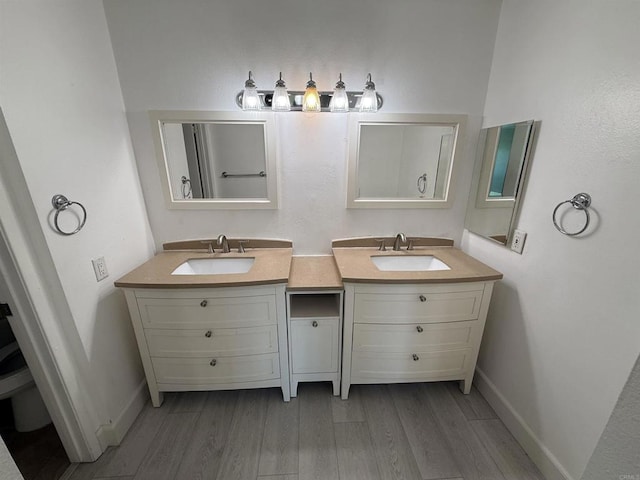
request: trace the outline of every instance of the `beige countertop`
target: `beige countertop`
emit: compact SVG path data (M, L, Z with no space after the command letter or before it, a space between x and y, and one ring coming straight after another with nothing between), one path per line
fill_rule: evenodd
M310 290L343 289L343 284L333 256L294 256L292 259L289 280L287 287L288 290Z
M502 274L454 247L440 246L417 247L411 251L381 251L373 247L333 247L333 256L306 256L292 257L292 248L263 248L249 249L244 253L209 253L193 250L178 250L162 252L116 281L114 286L126 288L191 288L224 287L287 283L288 290L307 290L340 289L344 282L373 283L446 283L500 280ZM234 258L252 257L256 260L249 272L241 274L191 275L171 275L172 271L187 260L198 258ZM432 255L449 266L451 270L431 271L380 271L371 261L371 256L408 256L413 255Z
M166 251L162 252L116 281L114 286L128 288L195 288L244 286L283 283L288 282L292 255L292 248L264 248L262 249L249 249L244 253L217 253L211 254L200 251ZM249 272L240 274L190 275L171 275L172 271L187 260L198 258L243 258L249 258L254 257L255 261Z
M334 257L343 282L370 283L448 283L498 280L502 278L502 274L454 247L441 247L418 247L410 251L405 250L397 251L388 250L384 252L372 247L362 247L332 248ZM370 256L410 256L412 255L432 255L440 260L450 267L450 270L432 271L381 271L372 263Z

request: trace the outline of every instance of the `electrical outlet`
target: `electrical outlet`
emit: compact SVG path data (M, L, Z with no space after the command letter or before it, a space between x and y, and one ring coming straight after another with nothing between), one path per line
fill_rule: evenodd
M93 267L95 274L96 278L98 282L108 277L109 275L104 257L99 257L99 258L92 260Z
M519 254L522 254L523 249L527 234L526 232L519 230L514 231L513 239L511 245L511 250Z

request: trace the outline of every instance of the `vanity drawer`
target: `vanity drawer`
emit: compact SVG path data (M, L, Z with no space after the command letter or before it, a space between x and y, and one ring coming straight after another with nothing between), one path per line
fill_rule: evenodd
M280 378L280 367L277 353L270 354L230 357L176 358L152 358L157 384L192 385L223 384L258 381Z
M269 325L268 326L226 329L211 328L206 330L202 329L176 330L145 329L145 336L151 357L198 357L215 355L220 356L227 356L248 355L278 352L277 325Z
M461 378L467 369L469 360L469 349L462 349L442 352L423 352L399 353L353 352L351 374L351 383L373 383L417 381L425 381L439 379L450 379Z
M354 323L390 324L431 323L465 321L477 319L484 290L477 290L442 292L433 292L426 288L422 290L416 289L415 292L382 294L368 293L356 293L355 300Z
M231 328L270 325L276 325L276 307L274 295L216 298L139 298L137 303L144 328L167 329L202 329L207 330L213 327L220 328Z
M465 348L469 347L472 341L474 330L477 326L478 321L465 321L439 324L355 324L353 330L353 351L370 352L393 352L447 350Z

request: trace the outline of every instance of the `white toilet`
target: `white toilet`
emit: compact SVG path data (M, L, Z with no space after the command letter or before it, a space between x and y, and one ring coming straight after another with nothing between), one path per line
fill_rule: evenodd
M14 417L15 429L19 432L29 432L43 427L51 422L50 417L16 341L14 341L0 348L0 400L11 398Z

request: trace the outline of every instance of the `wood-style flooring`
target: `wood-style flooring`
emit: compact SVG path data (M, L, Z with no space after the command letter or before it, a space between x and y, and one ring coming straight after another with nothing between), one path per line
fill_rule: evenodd
M349 399L345 401L331 395L331 383L299 384L298 397L284 403L279 389L267 389L166 394L162 408L145 407L119 447L108 449L99 460L91 464L80 464L70 476L71 480L123 479L283 480L540 480L544 478L479 393L473 388L470 395L462 395L454 382L438 383L352 386Z

